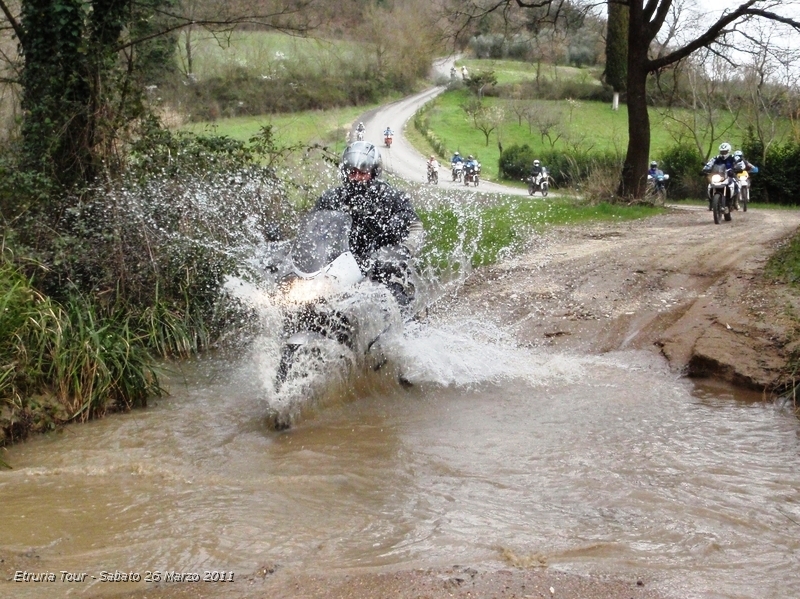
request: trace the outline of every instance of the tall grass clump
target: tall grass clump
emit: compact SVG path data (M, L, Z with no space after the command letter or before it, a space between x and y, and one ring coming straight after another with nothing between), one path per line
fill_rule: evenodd
M84 296L73 292L62 304L33 289L32 282L12 260L10 251L4 250L0 256L0 309L4 315L0 322L0 445L23 438L31 432L40 432L75 419L83 420L103 414L110 409L125 409L145 404L148 398L163 394L154 360L142 340L142 336L127 315L103 316L100 309Z

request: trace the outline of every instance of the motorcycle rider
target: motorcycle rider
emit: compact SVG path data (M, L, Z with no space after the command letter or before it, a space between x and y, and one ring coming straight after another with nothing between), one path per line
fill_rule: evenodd
M738 195L738 184L732 175L732 171L734 164L734 158L731 152L731 145L724 141L719 147L719 154L709 160L703 168L703 174L709 174L715 166L724 166L725 173L728 179L728 183L726 189L726 193L729 206ZM711 210L711 194L709 189L708 197L709 201L709 210Z
M538 159L534 159L532 163L531 170L531 176L535 182L538 181L539 176L546 172L546 168L542 165Z
M427 172L428 182L431 182L433 173L434 171L438 171L439 167L439 163L434 154L431 154L430 157L426 163L427 168Z
M464 164L465 182L468 175L470 175L474 172L479 172L480 165L478 161L470 154Z
M743 170L750 172L757 171L757 168L753 164L746 160L741 150L736 150L733 155L734 162L733 167L734 171L739 172Z
M363 271L373 279L386 285L396 297L401 306L406 306L413 300L415 290L412 280L412 262L424 243L424 227L412 205L411 198L408 194L379 179L382 171L382 159L379 149L369 142L357 141L347 146L343 153L339 169L342 185L328 190L317 200L314 210L336 210L348 213L352 217L353 225L350 235L350 248Z
M387 126L384 131L383 133L384 137L392 137L393 135L393 130L390 128L392 127Z
M650 162L650 167L648 171L648 176L652 181L655 190L658 191L665 188L664 175L663 171L660 168L659 170L657 161L654 160Z
M744 171L749 173L758 171L757 167L745 159L741 150L736 150L733 154L733 170L734 174ZM737 193L734 203L734 209L739 211L739 200L740 194ZM737 192L738 190L738 178L737 180Z
M359 123L356 129L357 133L357 139L359 140L363 140L365 132L365 127L363 122L359 122Z
M463 163L464 161L463 157L462 157L458 151L456 151L452 157L450 161L452 165L456 163Z

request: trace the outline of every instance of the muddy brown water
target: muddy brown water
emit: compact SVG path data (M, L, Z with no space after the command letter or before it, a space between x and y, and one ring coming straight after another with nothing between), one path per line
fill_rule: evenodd
M672 597L800 597L800 423L791 411L721 385L696 383L676 376L656 354L632 351L590 356L514 347L498 332L480 337L461 325L421 327L409 335L396 357L415 384L410 390L397 385L390 370L349 381L343 389L331 390L289 432L270 431L264 423L270 360L260 348L185 363L172 378L172 395L137 411L78 426L13 447L3 455L15 469L0 473L1 553L30 572L86 574L83 582L0 582L0 596L26 598L65 596L91 597L145 588L147 572L247 576L269 563L286 569L336 571L349 568L465 564L555 568L570 572L642 576ZM109 583L115 572L139 574L141 582Z

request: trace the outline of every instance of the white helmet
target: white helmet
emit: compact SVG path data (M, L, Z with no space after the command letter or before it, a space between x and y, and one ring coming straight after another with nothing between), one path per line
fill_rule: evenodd
M741 150L736 150L733 154L734 158L738 160L740 160L743 158L743 154Z
M348 174L353 168L364 172L369 172L371 176L371 180L380 177L382 170L382 159L379 149L370 143L363 141L357 141L346 147L343 153L340 165L340 173L343 183L348 183Z
M534 167L535 166L539 166L540 165L540 161L537 159L536 158L533 162Z
M719 146L719 153L724 156L728 154L731 150L731 146L729 143L725 142Z

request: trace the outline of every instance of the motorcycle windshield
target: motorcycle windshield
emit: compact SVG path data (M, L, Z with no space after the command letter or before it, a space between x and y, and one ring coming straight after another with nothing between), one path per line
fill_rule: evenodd
M300 228L291 251L292 262L299 271L305 273L317 273L342 254L349 251L349 236L352 225L352 219L345 212L321 210L310 213Z

